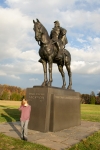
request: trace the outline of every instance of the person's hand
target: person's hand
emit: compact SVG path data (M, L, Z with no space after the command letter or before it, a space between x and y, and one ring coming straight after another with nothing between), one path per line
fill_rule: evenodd
M26 99L24 102L24 106L27 106L28 104Z

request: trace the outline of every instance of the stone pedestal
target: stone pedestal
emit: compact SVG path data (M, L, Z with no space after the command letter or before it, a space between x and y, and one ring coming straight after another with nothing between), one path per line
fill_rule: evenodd
M32 88L27 88L26 93L26 98L31 106L32 109L31 112L30 120L29 125L29 129L35 130L43 132L47 132L49 131L53 132L58 131L74 126L80 125L81 124L81 120L80 103L80 93L73 91L75 90L70 90L53 87L47 87L35 86Z

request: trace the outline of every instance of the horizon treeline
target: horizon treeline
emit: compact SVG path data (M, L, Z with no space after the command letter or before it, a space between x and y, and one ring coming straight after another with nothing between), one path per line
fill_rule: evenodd
M22 100L23 97L25 97L26 91L26 89L23 89L19 87L15 86L5 85L7 84L1 85L0 83L0 100L9 100L18 101Z
M81 103L84 104L100 104L100 91L97 95L97 97L93 91L89 94L81 94Z

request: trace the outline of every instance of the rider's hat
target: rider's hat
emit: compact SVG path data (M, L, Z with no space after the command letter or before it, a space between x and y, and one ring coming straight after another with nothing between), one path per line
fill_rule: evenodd
M59 21L55 21L54 23L56 23L59 27L60 25Z

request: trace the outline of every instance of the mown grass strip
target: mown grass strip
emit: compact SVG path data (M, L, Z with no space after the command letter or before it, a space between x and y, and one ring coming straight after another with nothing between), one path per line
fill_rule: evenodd
M96 105L86 104L82 104L81 107L81 118L82 120L91 121L100 122L100 105Z
M100 131L96 132L92 135L87 138L83 139L82 141L68 149L66 150L100 150Z
M12 122L19 121L20 117L20 111L18 110L18 106L16 109L16 106L4 106L0 105L0 123L5 122Z
M0 150L54 150L49 148L48 148L44 146L37 144L24 141L10 137L7 136L1 133L0 134Z

